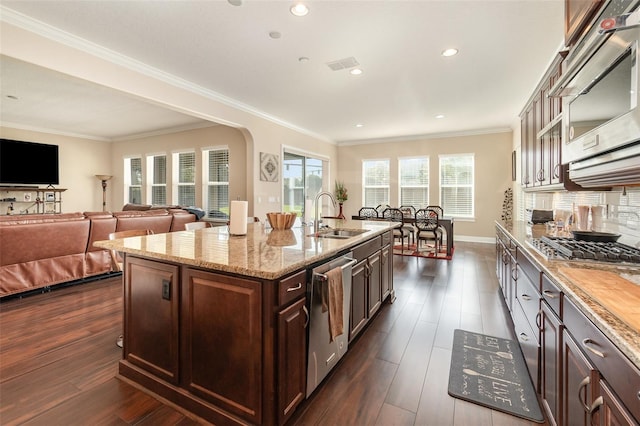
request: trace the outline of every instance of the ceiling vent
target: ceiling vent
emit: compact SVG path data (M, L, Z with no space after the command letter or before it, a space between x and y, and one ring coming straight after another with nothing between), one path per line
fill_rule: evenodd
M338 71L344 69L349 69L355 67L359 65L358 61L353 57L346 58L339 60L326 63L330 69L334 71Z

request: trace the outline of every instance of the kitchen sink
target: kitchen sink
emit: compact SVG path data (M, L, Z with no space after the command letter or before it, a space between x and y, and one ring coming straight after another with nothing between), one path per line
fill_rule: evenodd
M341 239L348 239L352 237L356 236L368 231L364 229L340 229L339 228L335 229L322 230L316 235L318 238ZM308 236L314 236L313 234Z

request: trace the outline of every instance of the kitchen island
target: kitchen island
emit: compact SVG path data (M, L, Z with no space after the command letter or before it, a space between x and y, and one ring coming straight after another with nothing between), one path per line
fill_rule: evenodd
M369 221L325 220L330 227L353 231L350 236L316 237L308 227L279 231L267 229L260 223L250 224L246 236L232 236L222 227L97 242L98 247L115 250L125 254L124 283L124 337L123 358L119 364L119 376L136 384L215 424L284 424L305 397L308 314L306 304L307 285L312 267L344 255L352 255L361 267L354 270L351 304L351 326L348 331L350 340L360 332L385 299L393 300L392 261L392 229L398 225L391 222ZM362 277L355 277L356 271L367 271Z

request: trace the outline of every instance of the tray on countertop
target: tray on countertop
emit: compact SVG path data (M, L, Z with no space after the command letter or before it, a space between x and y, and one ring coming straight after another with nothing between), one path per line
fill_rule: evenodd
M634 283L613 272L590 269L562 267L558 269L560 273L577 285L594 300L623 322L636 331L640 333L640 285Z

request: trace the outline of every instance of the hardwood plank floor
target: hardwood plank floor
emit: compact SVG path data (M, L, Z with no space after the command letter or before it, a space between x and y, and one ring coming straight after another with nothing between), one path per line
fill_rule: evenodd
M456 327L507 338L513 338L509 316L502 301L495 273L495 246L488 244L458 243L452 261L394 256L396 303L387 303L327 379L301 407L290 422L291 426L306 425L534 425L527 421L450 397L447 391L453 332ZM114 342L122 327L122 298L121 277L117 277L0 303L0 425L181 425L206 424L202 420L154 398L115 377L121 352Z

